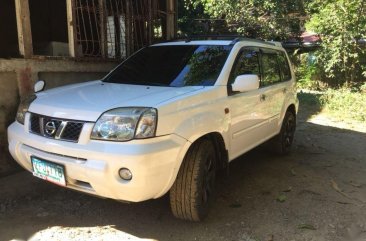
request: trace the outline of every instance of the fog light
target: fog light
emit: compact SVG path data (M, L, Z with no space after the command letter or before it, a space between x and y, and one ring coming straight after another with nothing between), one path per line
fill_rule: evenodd
M120 175L121 179L126 180L127 180L127 181L132 179L132 174L130 170L126 168L121 168L119 171L119 177Z

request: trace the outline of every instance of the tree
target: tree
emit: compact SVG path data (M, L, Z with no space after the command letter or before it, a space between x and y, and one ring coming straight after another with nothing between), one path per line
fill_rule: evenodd
M322 47L317 53L317 65L319 69L323 70L324 74L328 78L336 85L348 84L363 80L362 76L366 77L366 46L360 43L361 39L366 38L366 4L364 0L314 0L310 8L313 12L310 20L307 25L307 28L321 35L322 41Z
M178 0L178 35L182 36L183 35L192 35L201 34L205 32L206 31L203 26L202 26L195 24L195 19L200 18L209 18L209 16L208 15L204 13L204 9L202 4L196 4L194 5L190 2L186 0Z
M302 22L306 14L305 10L308 0L294 0L290 1L282 0L185 0L185 6L192 9L197 8L203 8L205 14L215 21L225 21L230 32L240 34L248 37L272 40L282 40L298 36L300 35Z

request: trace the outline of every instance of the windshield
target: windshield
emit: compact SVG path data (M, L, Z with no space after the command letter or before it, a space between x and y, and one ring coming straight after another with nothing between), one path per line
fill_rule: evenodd
M149 85L179 87L188 86L210 86L214 85L228 56L232 46L195 45L176 45L174 46L153 46L145 48L141 50L126 60L111 73L103 82L126 84Z

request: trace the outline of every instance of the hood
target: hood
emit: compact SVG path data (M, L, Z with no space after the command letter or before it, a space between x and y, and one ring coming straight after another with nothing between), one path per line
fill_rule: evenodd
M61 87L43 92L37 94L37 98L30 106L29 111L43 115L57 118L90 121L94 122L99 118L101 114L111 109L122 107L155 107L159 104L167 101L173 98L204 88L201 86L174 87L168 87L137 85L116 84L112 83L105 83L101 81L95 81L91 82Z

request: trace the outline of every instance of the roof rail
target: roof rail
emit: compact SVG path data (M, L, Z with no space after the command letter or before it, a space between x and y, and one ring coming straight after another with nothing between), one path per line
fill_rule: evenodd
M276 46L279 47L283 47L282 42L274 41L267 41L267 43L271 43Z
M243 41L248 41L260 43L269 45L274 46L281 46L281 44L273 41L268 41L257 39L253 39L249 38L239 35L214 35L210 34L212 35L196 35L186 36L185 42L189 42L193 40L207 39L212 40L232 40L230 44L233 45L238 42Z
M240 35L223 35L217 34L219 35L209 34L205 34L203 35L186 35L179 38L170 40L170 41L174 42L175 41L185 41L186 43L190 42L194 40L227 40L231 41L230 45L233 45L241 41L248 41L253 42L275 46L282 47L282 43L281 42L271 41L267 41L265 40L248 38Z
M186 42L189 42L193 40L198 40L202 39L209 40L232 40L232 39L240 37L239 35L219 35L208 34L204 35L194 35L186 36Z
M238 42L243 41L249 41L259 43L265 44L273 46L280 46L282 45L277 45L277 42L261 40L259 39L254 39L243 37L238 37L234 39L230 44L231 45L233 45Z

